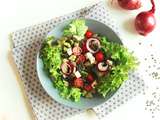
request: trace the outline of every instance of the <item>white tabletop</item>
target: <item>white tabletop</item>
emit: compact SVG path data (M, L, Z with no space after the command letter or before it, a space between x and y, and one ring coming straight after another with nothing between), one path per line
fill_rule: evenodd
M8 34L13 31L27 26L39 23L54 17L68 13L94 3L99 0L33 0L0 0L0 120L32 120L33 117L29 103L27 102L23 87L18 74L10 52L10 42L8 38ZM146 37L139 36L135 31L134 27L132 22L138 13L143 10L147 10L151 7L150 0L142 0L143 4L142 8L138 10L134 11L127 11L122 9L116 5L116 0L113 1L115 2L112 6L109 1L111 0L107 0L107 6L110 11L111 15L116 23L119 30L122 38L124 42L132 47L132 43L139 41L148 44L152 44L155 48L160 45L160 41L158 36L160 29L160 7L159 0L155 0L156 4L156 10L157 26L155 30L151 34ZM151 116L144 110L145 98L143 95L139 95L128 102L128 103L121 106L105 117L104 119L109 120L139 120L143 119L147 120L151 120ZM79 115L73 116L72 118L68 118L68 120L92 120L97 119L94 113L90 112L86 112Z

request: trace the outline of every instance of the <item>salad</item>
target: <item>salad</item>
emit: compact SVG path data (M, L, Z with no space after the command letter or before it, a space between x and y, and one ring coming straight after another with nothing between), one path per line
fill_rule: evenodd
M98 33L95 33L88 28L85 23L85 20L81 19L76 19L71 21L71 23L67 25L64 29L63 34L61 38L54 38L54 36L50 36L45 39L42 45L40 52L40 57L43 62L45 71L46 71L53 82L53 86L58 90L61 97L75 101L75 102L80 101L81 97L92 98L97 95L104 97L117 90L121 86L124 81L128 79L128 75L129 71L134 70L138 64L136 57L134 57L132 53L128 51L128 49L121 45L116 43L110 42L107 37L102 35Z

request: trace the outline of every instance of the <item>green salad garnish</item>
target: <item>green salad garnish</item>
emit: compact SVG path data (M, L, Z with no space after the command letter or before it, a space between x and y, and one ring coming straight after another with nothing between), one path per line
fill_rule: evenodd
M73 99L75 101L79 101L80 99L81 93L79 88L70 88L69 89L68 84L66 84L62 77L61 73L60 72L60 68L62 61L61 55L62 53L62 49L61 45L54 45L53 47L52 42L55 40L53 36L49 37L44 41L44 42L41 49L40 56L42 58L44 66L44 69L48 72L50 77L54 79L53 82L53 87L57 88L58 89L61 96L66 99Z
M85 21L83 20L74 20L67 26L66 27L64 30L64 36L73 36L79 40L83 39L84 38L84 34L85 34L88 28L85 24Z
M101 48L104 50L110 55L112 60L114 64L114 67L113 67L111 72L106 76L101 78L100 79L99 83L97 87L98 92L104 96L105 97L108 93L113 92L122 85L123 82L128 79L128 74L131 70L135 70L138 64L137 60L133 55L133 53L130 53L127 48L119 44L109 42L106 37L101 37L101 43L103 47Z
M55 38L52 36L47 37L44 41L40 52L40 56L43 62L44 66L44 70L46 71L53 82L53 87L57 89L61 97L72 100L76 102L80 101L80 97L92 98L95 94L99 94L104 97L114 92L122 85L124 81L128 79L128 73L133 70L135 70L138 64L136 57L126 48L122 45L116 43L110 42L107 38L107 36L103 36L99 34L94 33L88 30L88 28L85 23L86 20L78 19L72 21L69 25L64 28L63 35L61 38Z

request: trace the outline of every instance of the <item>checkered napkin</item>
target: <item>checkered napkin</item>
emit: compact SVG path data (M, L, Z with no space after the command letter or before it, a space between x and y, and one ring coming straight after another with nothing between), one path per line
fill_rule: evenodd
M93 5L79 10L69 14L60 17L54 18L50 20L43 23L32 26L16 31L12 33L13 49L12 49L14 60L16 64L23 83L24 87L26 93L33 110L33 112L38 120L61 120L79 113L83 111L65 106L59 103L54 100L45 92L40 83L37 76L36 69L35 64L36 66L36 55L39 49L39 47L47 34L49 32L58 24L64 21L69 19L80 18L87 18L94 19L103 23L109 26L110 27L118 34L118 30L115 26L113 21L110 18L109 12L106 8L104 2L100 2L98 3ZM121 105L125 103L131 98L141 92L144 88L144 81L140 78L142 78L138 72L134 73L129 74L129 80L125 82L115 95L111 98L105 103L94 108L93 109L96 113L98 117L100 119Z

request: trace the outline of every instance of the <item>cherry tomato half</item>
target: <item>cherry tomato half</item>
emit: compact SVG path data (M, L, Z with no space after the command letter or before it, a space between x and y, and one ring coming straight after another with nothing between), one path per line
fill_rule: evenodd
M88 38L92 37L93 33L91 31L87 30L86 34L84 35Z

